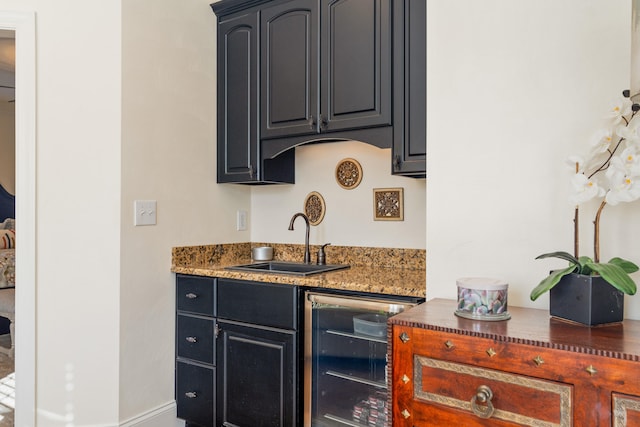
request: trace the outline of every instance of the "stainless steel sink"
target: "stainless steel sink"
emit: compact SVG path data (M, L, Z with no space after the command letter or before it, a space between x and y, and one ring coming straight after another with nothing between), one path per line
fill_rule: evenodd
M264 273L287 274L302 276L307 276L332 271L350 268L350 266L345 264L323 265L298 263L290 262L271 261L269 262L264 262L225 267L225 269L232 270Z

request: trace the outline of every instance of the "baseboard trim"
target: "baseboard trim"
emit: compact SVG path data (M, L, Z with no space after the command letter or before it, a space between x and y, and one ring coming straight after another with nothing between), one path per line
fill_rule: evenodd
M172 427L176 425L176 404L175 399L166 403L144 413L140 414L120 423L118 427L157 427L161 426Z

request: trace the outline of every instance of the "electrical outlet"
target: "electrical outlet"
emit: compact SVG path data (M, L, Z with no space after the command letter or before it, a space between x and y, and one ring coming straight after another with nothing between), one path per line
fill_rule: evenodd
M243 231L247 229L247 211L243 210L238 210L237 213L237 222L236 227L237 231Z
M135 200L134 203L134 226L151 225L156 225L157 207L157 202L154 200Z

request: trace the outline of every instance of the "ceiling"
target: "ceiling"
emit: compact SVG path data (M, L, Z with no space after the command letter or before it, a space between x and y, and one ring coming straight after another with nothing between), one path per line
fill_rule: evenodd
M14 31L6 30L0 30L0 104L11 101L15 99L15 76L15 35ZM6 88L1 86L8 86L11 88Z

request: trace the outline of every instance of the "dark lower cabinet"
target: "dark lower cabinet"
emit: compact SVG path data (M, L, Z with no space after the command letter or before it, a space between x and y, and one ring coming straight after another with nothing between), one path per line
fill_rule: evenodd
M185 420L188 427L298 427L302 419L301 408L302 375L300 369L302 351L298 334L302 324L299 301L301 292L296 286L193 276L179 274L176 278L176 401L178 418Z
M298 405L297 386L297 332L256 327L251 325L227 322L220 320L219 324L220 330L217 345L218 374L217 379L217 426L288 426L297 427L297 409Z
M205 427L214 425L215 415L215 399L216 393L215 386L215 368L211 367L182 362L176 362L176 394L177 414L178 418L185 419L192 426L200 426Z

